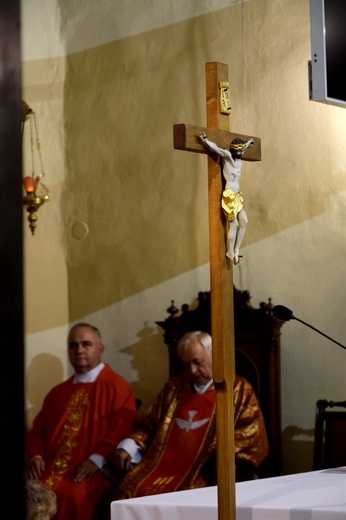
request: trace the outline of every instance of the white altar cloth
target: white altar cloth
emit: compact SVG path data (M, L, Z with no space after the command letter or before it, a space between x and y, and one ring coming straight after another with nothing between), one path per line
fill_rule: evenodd
M237 483L236 488L236 502L237 520L346 520L346 467L304 473ZM217 520L217 486L197 489L116 501L111 503L111 520Z

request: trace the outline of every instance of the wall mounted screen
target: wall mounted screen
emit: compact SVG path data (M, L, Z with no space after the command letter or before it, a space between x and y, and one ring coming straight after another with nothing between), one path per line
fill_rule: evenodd
M310 0L310 19L311 41L310 84L310 99L322 102L336 105L346 107L346 0Z

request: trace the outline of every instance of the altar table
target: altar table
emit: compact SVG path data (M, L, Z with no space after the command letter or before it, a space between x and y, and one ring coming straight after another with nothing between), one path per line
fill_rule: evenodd
M338 468L242 482L236 484L236 520L346 520L346 467ZM111 503L111 520L217 520L217 487L208 487L199 489L169 493L116 501Z

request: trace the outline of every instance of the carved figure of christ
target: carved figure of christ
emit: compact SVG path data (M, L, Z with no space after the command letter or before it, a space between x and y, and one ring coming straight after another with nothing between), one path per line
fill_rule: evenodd
M217 457L218 501L218 520L236 520L235 489L234 430L233 392L235 371L234 362L234 319L233 296L233 263L228 261L226 255L226 225L221 208L221 201L224 181L220 171L218 155L208 152L208 184L210 263L211 301L211 330L213 342L213 377L216 391ZM228 66L217 62L206 63L206 88L207 128L184 124L174 124L174 149L207 154L207 150L197 137L203 133L220 148L229 149L233 139L238 138L248 142L252 137L231 133L229 129L229 114L222 112L220 104L220 86L228 83ZM261 159L260 139L254 137L254 145L246 151L243 160L256 161Z

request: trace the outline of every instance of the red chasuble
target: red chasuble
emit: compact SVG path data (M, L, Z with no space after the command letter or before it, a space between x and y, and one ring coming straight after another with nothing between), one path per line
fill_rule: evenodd
M171 424L162 453L155 467L143 481L138 486L134 496L149 495L174 491L178 488L186 474L194 464L201 448L205 436L210 425L210 419L214 416L215 402L215 392L208 392L204 394L193 393L189 390L185 388L182 393L181 400Z
M182 376L168 381L159 394L143 413L139 425L131 436L143 450L143 459L131 470L126 475L114 495L115 500L187 489L199 488L216 484L216 444L215 390L213 385L203 394L198 394L192 390L188 381ZM247 381L236 376L234 390L235 452L236 461L245 461L256 467L263 461L269 451L264 421L254 390Z
M27 452L29 461L36 456L42 457L45 462L46 470L41 478L45 485L56 493L58 505L58 513L54 516L54 520L92 520L98 503L111 484L101 471L96 471L90 481L74 482L76 469L80 463L94 453L109 459L120 440L129 435L137 418L137 410L133 394L129 384L109 367L105 366L94 383L73 383L73 377L52 389L45 398L42 409L35 418L31 429L27 435Z

